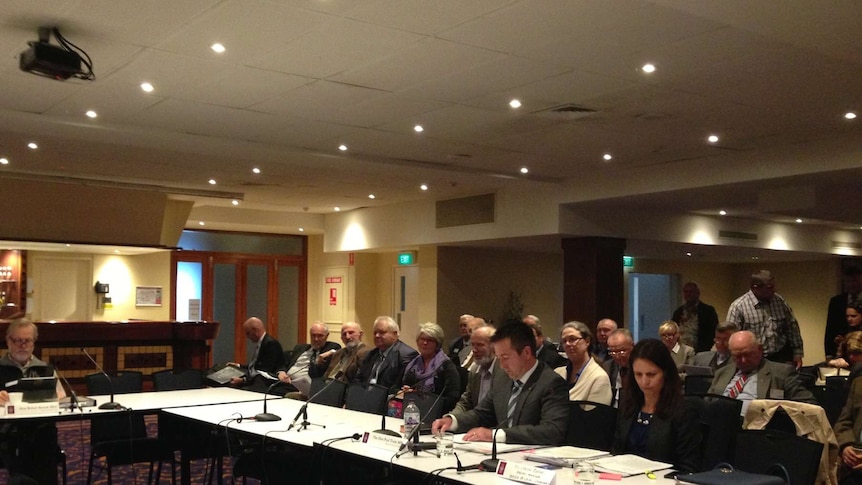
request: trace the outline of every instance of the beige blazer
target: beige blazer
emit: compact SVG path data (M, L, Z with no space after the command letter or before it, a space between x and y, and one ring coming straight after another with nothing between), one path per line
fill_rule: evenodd
M571 387L568 392L570 401L591 401L603 404L610 405L612 400L613 393L611 389L610 380L608 375L605 371L594 359L590 358L588 363L578 380L575 386ZM555 372L568 381L568 366L555 368Z

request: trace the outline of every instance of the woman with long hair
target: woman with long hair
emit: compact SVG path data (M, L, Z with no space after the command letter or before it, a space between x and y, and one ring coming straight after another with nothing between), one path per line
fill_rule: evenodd
M844 368L849 368L851 364L850 361L850 353L848 352L847 343L848 336L852 333L862 330L862 305L855 303L847 305L845 312L847 333L835 337L837 353L833 358L827 358L827 365L831 367Z
M697 472L700 462L701 435L699 420L695 411L685 403L682 391L682 382L677 371L677 367L667 347L658 339L645 339L636 344L629 357L629 371L626 377L614 441L611 451L615 454L632 453L654 460L672 464L675 469L685 472Z
M559 367L554 371L567 380L569 387L569 400L574 401L591 401L603 404L610 405L613 396L608 375L589 353L592 342L592 334L589 328L584 323L577 321L571 321L562 326L560 340L568 360L565 366Z

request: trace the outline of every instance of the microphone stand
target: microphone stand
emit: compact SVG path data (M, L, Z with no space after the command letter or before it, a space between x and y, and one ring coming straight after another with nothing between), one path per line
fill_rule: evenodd
M340 371L317 392L313 395L309 397L307 401L303 404L287 430L290 431L296 424L300 417L304 418L297 432L305 429L312 424L324 428L327 426L311 423L308 421L307 412L308 404L325 391L335 382L339 380L344 373Z
M88 358L95 366L100 373L107 379L109 385L110 393L110 402L104 403L98 407L101 409L106 409L117 410L125 408L120 404L114 401L114 390L113 383L110 377L91 355L87 351L85 348L81 347L80 349Z
M60 378L62 382L66 384L69 389L70 395L70 405L69 410L73 413L76 408L80 409L83 414L83 409L74 390L66 378L57 370L57 366L54 364L54 369L57 374Z
M264 397L263 404L263 412L255 415L254 417L255 421L269 422L274 421L279 421L283 418L275 414L267 412L267 399L269 392L281 381L275 380L267 389Z
M488 472L495 472L500 461L497 457L497 448L496 435L500 428L511 420L511 417L507 417L494 431L492 435L492 451L491 458L480 461L479 469Z

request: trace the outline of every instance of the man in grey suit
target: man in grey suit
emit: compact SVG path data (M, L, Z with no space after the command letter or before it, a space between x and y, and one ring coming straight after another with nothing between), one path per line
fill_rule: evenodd
M468 441L491 441L495 439L499 442L552 445L559 445L563 441L568 418L568 393L566 381L546 365L535 358L535 339L532 329L522 322L512 322L498 329L491 341L503 372L498 372L494 375L491 390L474 409L464 412L455 412L433 422L432 431L436 433L449 430L466 432L464 439ZM493 427L500 427L495 438Z
M739 331L730 336L729 347L733 362L718 371L708 392L712 394L719 394L744 401L742 414L744 415L751 400L756 399L782 399L817 404L814 397L800 382L795 368L791 365L770 361L764 358L763 347L751 331Z
M490 390L493 378L499 367L490 341L495 333L495 328L487 325L475 329L471 335L472 363L469 369L467 386L453 412L466 412L476 407Z
M727 365L730 361L729 340L732 334L740 329L734 322L725 321L720 323L716 328L715 332L714 343L715 350L699 352L695 355L693 365L703 367L710 367L714 373L719 369Z

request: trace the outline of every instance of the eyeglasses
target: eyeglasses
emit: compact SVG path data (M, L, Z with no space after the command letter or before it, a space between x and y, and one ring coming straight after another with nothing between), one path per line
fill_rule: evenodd
M673 339L678 334L674 333L668 333L670 334L665 334L661 335L661 338L666 339Z
M32 345L35 341L35 339L29 338L21 339L13 337L9 337L9 341L15 345L20 346L27 346Z
M573 337L568 337L564 339L562 339L561 343L566 344L574 345L578 343L579 341L583 340L583 337L577 337L571 336Z
M625 349L621 349L623 350L609 350L607 354L613 357L616 356L624 356L629 353L629 350Z

